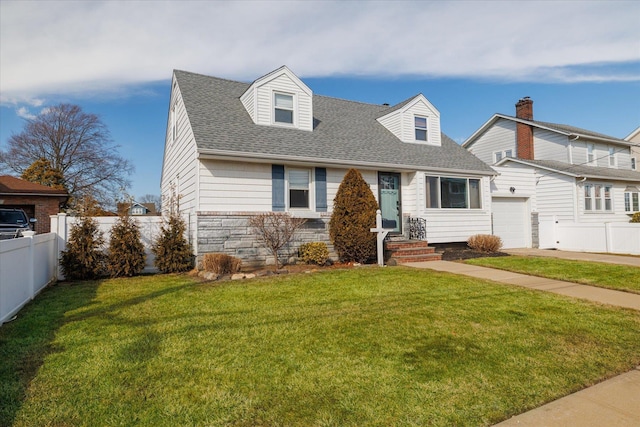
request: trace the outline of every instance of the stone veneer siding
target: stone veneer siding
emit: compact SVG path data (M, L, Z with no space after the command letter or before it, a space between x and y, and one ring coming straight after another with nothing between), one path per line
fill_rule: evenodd
M224 253L241 259L244 267L258 267L266 265L273 265L273 258L271 254L257 239L248 226L248 220L251 216L258 215L265 212L197 212L197 244L198 262L205 253ZM324 214L320 219L308 219L301 229L299 229L290 245L281 250L280 260L289 263L296 260L298 247L302 244L309 242L323 242L327 244L332 259L336 260L337 256L330 242L328 226L330 215Z
M531 220L532 242L532 248L539 248L539 214L536 212L532 212L531 215Z

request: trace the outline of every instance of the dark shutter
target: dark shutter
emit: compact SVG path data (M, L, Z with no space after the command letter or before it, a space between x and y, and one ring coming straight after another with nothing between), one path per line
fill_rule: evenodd
M284 169L284 165L272 165L272 211L285 211L285 192Z
M326 172L326 168L315 168L315 176L316 210L318 212L327 212L327 195Z

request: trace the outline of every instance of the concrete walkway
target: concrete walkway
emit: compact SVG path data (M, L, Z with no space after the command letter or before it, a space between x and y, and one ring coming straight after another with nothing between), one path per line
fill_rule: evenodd
M607 426L632 427L640 427L640 366L636 369L514 417L495 426L504 427L526 426L547 427L566 427L570 426L593 427ZM515 273L484 267L473 266L457 262L439 261L404 264L411 267L425 268L500 282L535 289L542 290L601 303L640 310L640 295ZM516 255L547 256L640 266L640 258L558 251L542 251L529 249L508 251Z

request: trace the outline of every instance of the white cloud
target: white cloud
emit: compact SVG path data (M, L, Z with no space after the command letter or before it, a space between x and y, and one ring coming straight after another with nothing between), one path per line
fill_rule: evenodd
M16 109L16 115L22 118L23 118L31 120L36 118L36 116L29 111L28 108L24 107L20 107Z
M168 79L175 68L235 79L252 80L284 64L301 76L357 75L463 77L523 81L640 81L640 41L637 30L640 2L623 1L565 2L337 2L116 2L49 1L45 2L0 2L0 96L3 103L59 93L111 93L132 84ZM597 64L609 65L606 70L597 68Z

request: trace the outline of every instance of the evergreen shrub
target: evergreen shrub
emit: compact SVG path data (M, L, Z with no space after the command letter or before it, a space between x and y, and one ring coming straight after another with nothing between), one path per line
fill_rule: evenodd
M139 228L136 222L128 214L123 214L112 228L110 232L110 238L107 262L107 271L111 277L130 277L141 273L145 266L145 260L146 256L144 247L141 241L141 236Z
M349 262L354 261L363 263L375 257L376 253L376 235L369 230L376 226L376 212L378 205L370 188L358 170L350 169L344 177L334 199L334 205L329 227L330 237L341 262Z
M302 244L299 248L299 256L301 260L307 264L325 265L329 258L329 252L327 246L324 242L311 242Z
M98 223L90 217L84 215L71 227L69 240L67 244L66 250L62 252L60 263L65 278L69 280L84 280L97 278L105 274L105 264L106 258L102 248L104 241L103 235L98 228Z
M153 244L152 251L155 256L154 264L161 273L168 273L184 272L193 268L194 260L192 249L185 236L186 225L184 221L176 211L172 211L169 216L165 224L162 225L160 235Z

